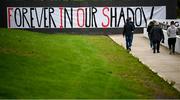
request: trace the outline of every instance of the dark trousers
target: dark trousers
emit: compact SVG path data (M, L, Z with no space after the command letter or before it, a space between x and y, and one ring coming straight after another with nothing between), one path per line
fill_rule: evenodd
M133 39L133 35L127 35L125 36L126 40L126 49L131 49Z
M153 42L153 53L157 52L155 51L159 52L160 48L160 42L161 41L155 40Z
M150 43L150 47L152 48L153 47L153 43L152 42L150 33L148 33L148 35Z
M176 38L168 38L168 40L169 50L173 52L174 54L175 52L175 48Z

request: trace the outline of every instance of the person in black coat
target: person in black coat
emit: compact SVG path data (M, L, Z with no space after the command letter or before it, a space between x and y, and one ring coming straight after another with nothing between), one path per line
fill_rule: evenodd
M135 28L134 24L131 20L131 18L127 18L126 21L126 22L123 29L123 38L125 35L126 43L126 49L130 51L131 51L132 42L133 38L133 32Z
M150 43L150 47L153 48L153 44L151 38L151 30L154 26L154 21L151 21L148 26L147 29L149 39Z
M159 26L159 23L157 22L155 22L154 26L151 31L151 38L153 45L153 53L156 53L157 50L157 53L160 53L160 42L162 41L163 44L164 42L164 35L162 30Z

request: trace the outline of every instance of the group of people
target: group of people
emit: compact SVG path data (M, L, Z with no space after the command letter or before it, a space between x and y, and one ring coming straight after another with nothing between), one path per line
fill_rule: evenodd
M159 25L159 23L155 21L151 21L148 26L147 30L149 39L150 41L150 46L153 50L153 53L155 53L157 49L157 53L159 53L160 42L162 41L163 44L164 42L164 35L162 30ZM170 50L169 54L175 54L175 48L176 40L177 28L175 27L175 23L176 22L172 21L171 20L170 25L167 30L168 40L169 52Z
M155 52L160 53L160 42L162 41L163 44L164 42L164 37L163 30L159 27L159 23L155 21L153 21L149 23L147 30L150 42L150 45L153 50L153 53L157 53Z
M148 35L150 42L150 46L152 49L154 54L155 52L160 53L160 42L164 43L164 36L162 28L160 27L158 22L154 21L151 21L149 24L147 29ZM123 29L123 37L125 37L126 43L126 49L129 51L131 51L131 48L133 39L133 35L135 28L135 26L133 22L132 22L130 17L126 19L126 22ZM176 29L174 21L171 21L170 25L167 30L168 39L168 43L170 52L169 54L175 54L175 45L176 41L177 27Z

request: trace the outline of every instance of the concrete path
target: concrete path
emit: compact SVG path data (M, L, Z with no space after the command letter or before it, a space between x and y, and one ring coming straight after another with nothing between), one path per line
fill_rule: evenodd
M134 37L132 47L132 51L130 53L136 57L144 64L148 66L151 70L155 72L161 77L165 80L166 80L170 83L175 82L174 88L175 87L179 92L180 90L180 56L179 54L173 55L169 55L169 53L168 49L162 46L160 48L160 53L157 53L153 54L152 50L149 45L149 40L142 35L144 34L135 34ZM122 46L125 47L125 40L122 35L109 35L110 38L117 43Z

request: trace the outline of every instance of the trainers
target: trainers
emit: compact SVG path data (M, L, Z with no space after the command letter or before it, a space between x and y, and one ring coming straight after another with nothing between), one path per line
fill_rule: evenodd
M173 52L173 55L175 55L175 52Z
M160 53L160 51L157 51L157 53Z
M171 55L172 53L170 50L169 54Z

